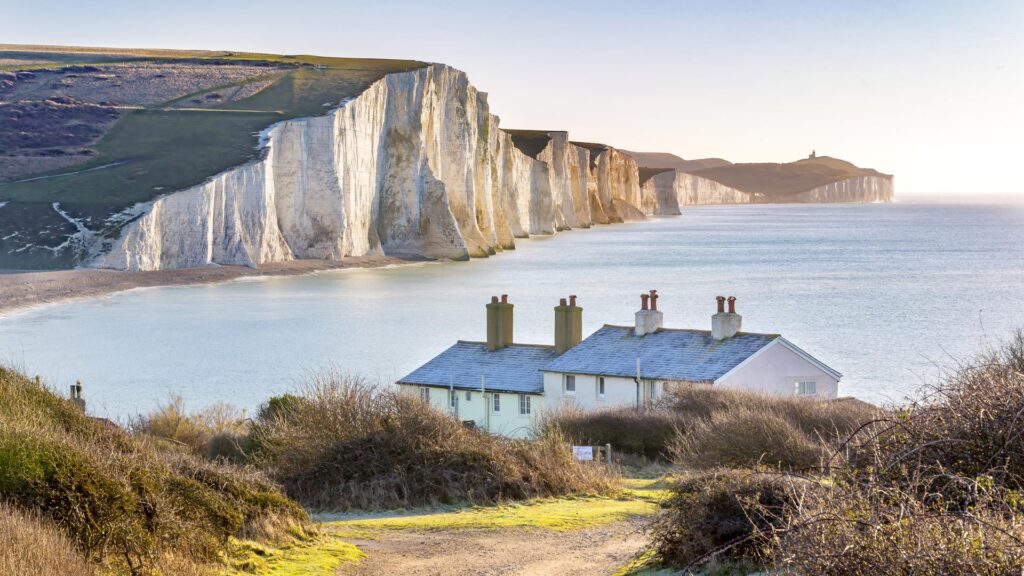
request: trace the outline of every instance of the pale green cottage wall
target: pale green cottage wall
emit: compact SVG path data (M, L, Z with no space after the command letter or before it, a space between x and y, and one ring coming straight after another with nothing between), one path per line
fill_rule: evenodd
M537 418L543 411L544 396L530 393L531 415L520 415L520 394L490 392L482 393L478 390L470 391L468 400L466 390L454 390L458 397L457 407L451 407L449 397L450 389L439 387L427 387L430 391L429 403L435 409L449 413L461 420L473 420L479 428L488 430L492 433L515 438L523 438L529 435ZM422 386L415 385L399 384L400 392L419 399ZM493 396L500 396L499 409L496 413L492 407Z

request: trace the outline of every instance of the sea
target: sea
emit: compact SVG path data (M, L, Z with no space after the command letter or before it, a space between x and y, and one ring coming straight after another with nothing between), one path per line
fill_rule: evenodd
M138 289L100 298L62 303L0 316L0 362L41 378L60 391L81 380L90 413L122 421L181 396L191 410L223 402L251 412L273 395L296 390L320 373L345 373L387 386L458 340L485 340L485 305L492 295L507 294L515 307L515 342L552 344L553 310L560 298L576 295L582 308L585 335L605 324L631 325L643 291L657 289L666 327L710 329L716 295L735 296L745 331L779 333L843 374L839 393L886 405L902 404L917 396L924 387L1024 328L1024 204L943 199L902 201L889 204L716 206L687 208L684 214L638 223L597 227L517 242L516 249L469 262L430 262L380 269L346 269L301 276L249 278L218 284Z

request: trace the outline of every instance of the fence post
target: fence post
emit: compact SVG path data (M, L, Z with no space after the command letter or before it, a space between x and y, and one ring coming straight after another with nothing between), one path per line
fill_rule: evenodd
M606 447L606 463L610 465L611 463L612 465L612 448L610 443L607 443L605 447Z

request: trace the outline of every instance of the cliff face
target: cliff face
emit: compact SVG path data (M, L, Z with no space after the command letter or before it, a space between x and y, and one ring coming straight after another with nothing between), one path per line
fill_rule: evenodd
M787 198L787 202L808 203L877 202L891 202L894 198L894 191L893 178L889 176L861 176L835 182L806 191Z
M660 215L671 215L680 214L682 206L695 205L740 204L752 202L752 196L746 193L729 187L715 181L675 170L670 170L653 175L642 184L643 196L656 199L657 205L656 213Z
M486 96L470 85L464 73L439 64L413 71L388 75L354 99L324 116L284 121L264 131L264 152L259 159L226 171L197 186L170 194L137 208L142 215L123 228L118 238L95 250L92 266L136 270L150 270L227 264L251 266L300 258L339 260L349 256L389 254L458 259L482 257L514 246L514 238L652 214L657 204L640 191L636 163L627 155L608 147L591 158L592 150L569 143L567 133L551 133L547 146L534 158L520 152L489 111Z

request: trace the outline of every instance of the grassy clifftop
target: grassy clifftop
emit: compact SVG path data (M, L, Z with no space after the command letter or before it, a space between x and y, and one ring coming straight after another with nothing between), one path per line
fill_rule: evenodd
M112 232L121 222L109 218L138 202L194 185L257 156L258 133L272 124L290 118L321 115L344 99L356 96L386 74L417 69L427 64L410 60L357 59L227 52L80 48L0 45L0 132L11 137L0 139L0 204L0 226L6 238L0 242L0 268L63 268L75 264L73 246L61 246L78 229L68 217L86 224L90 229ZM54 209L57 202L65 215Z

